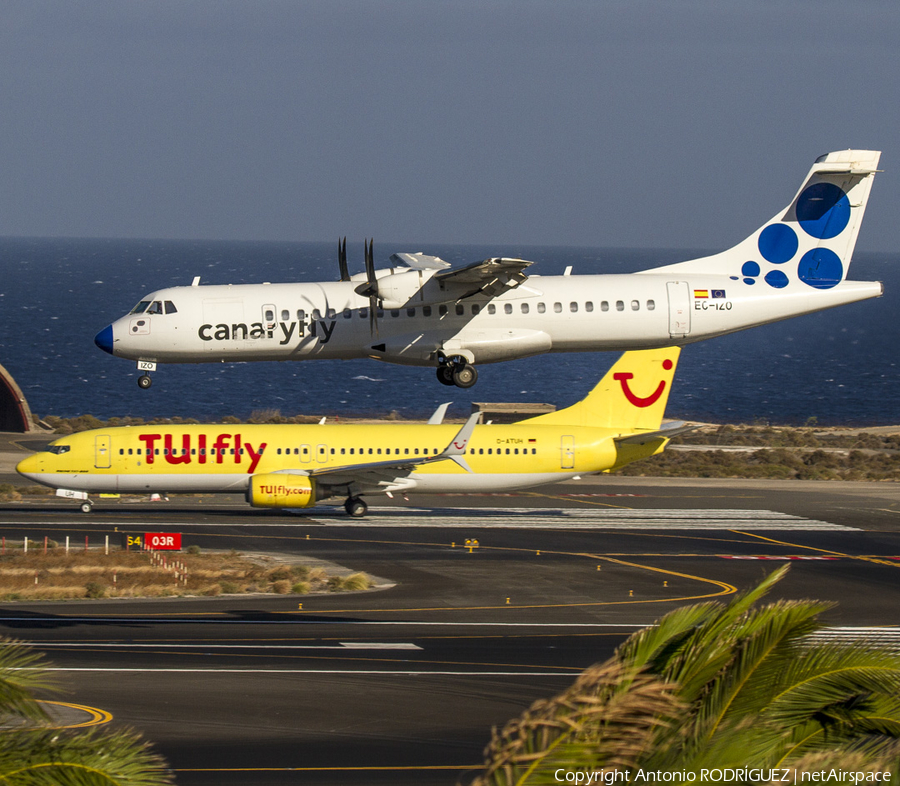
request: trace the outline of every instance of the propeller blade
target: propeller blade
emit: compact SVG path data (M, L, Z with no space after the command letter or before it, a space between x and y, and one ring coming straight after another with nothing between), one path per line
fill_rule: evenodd
M375 273L374 256L374 237L367 244L365 255L365 265L368 284L370 324L370 333L378 335L377 314L377 310L379 306L378 289L377 281Z
M343 239L343 241L339 240L338 245L338 251L340 275L341 276L340 281L350 281L350 277L348 268L346 250L346 235Z

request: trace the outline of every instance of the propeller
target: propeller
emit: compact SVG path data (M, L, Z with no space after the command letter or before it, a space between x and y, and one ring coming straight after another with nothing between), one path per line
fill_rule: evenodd
M377 316L376 312L379 305L378 290L378 283L375 275L374 256L374 238L365 242L365 260L366 282L356 287L355 291L360 295L369 298L369 312L370 332L375 335L378 335L377 320Z
M346 244L346 235L341 242L339 239L338 246L338 257L340 273L341 276L340 281L350 281L350 277L347 263Z

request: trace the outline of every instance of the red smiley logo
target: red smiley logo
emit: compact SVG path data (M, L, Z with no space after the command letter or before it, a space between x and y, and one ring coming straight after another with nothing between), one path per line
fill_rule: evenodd
M643 397L637 395L630 389L629 382L635 375L628 372L614 373L614 379L620 382L624 394L628 401L633 405L640 408L646 408L656 403L664 392L666 385L665 380L660 381L656 389L649 396ZM672 369L673 365L671 360L667 359L663 361L663 368L667 371Z

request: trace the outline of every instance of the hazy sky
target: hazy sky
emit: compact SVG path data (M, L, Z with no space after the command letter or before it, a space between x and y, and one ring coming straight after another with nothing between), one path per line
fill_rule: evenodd
M900 5L897 0L427 0L58 0L0 0L0 235L316 240L373 235L380 241L434 242L547 245L718 248L739 241L789 202L815 157L830 150L852 147L884 150L858 249L896 252L897 207L900 202Z

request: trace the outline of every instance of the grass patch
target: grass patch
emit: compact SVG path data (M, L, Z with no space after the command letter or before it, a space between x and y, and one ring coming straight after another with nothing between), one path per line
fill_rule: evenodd
M145 552L111 549L108 555L101 550L71 550L68 555L61 548L32 548L26 555L20 545L7 543L7 552L0 556L0 601L90 598L196 596L211 596L257 592L279 594L363 590L373 587L372 579L365 574L342 577L330 575L324 569L299 566L272 565L272 558L231 553L209 553L174 552L166 554L166 565L160 564Z

